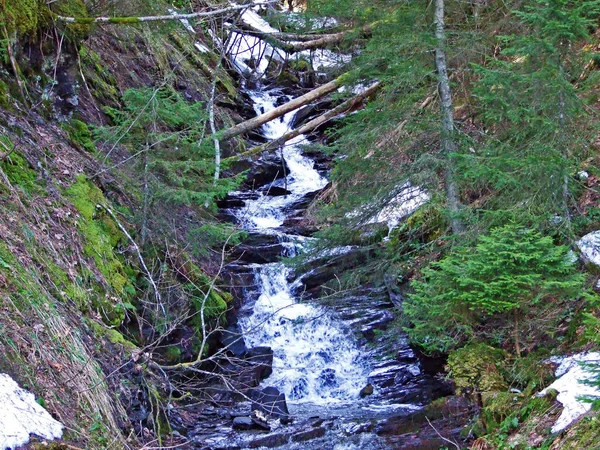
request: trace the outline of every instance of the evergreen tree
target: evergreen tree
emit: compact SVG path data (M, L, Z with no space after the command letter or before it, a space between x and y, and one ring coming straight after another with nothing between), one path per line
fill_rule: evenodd
M414 292L404 303L404 312L415 326L406 329L411 339L429 351L448 351L477 334L487 319L500 317L512 322L514 346L517 354L521 354L520 320L530 313L535 316L536 310L544 307L557 308L561 300L581 297L583 289L584 276L576 271L568 253L568 247L554 245L551 238L531 229L516 225L507 225L493 229L489 234L480 237L474 249L462 247L424 269L422 278L411 283Z
M583 65L577 44L583 39L589 38L593 23L600 12L600 1L546 0L530 0L513 14L523 32L498 38L500 50L498 57L491 58L483 65L475 65L475 72L480 77L474 92L480 106L479 112L489 133L481 150L464 156L462 171L469 183L488 182L496 194L488 207L495 209L520 209L523 213L546 219L560 215L568 226L571 205L571 177L584 157L591 138L590 128L586 126L586 113L581 97L592 80L582 77Z

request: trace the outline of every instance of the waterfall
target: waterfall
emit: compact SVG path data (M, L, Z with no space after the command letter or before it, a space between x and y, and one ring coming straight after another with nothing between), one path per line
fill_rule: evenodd
M250 315L240 320L245 339L250 346L270 346L274 353L273 373L263 384L276 386L291 403L329 404L333 402L355 401L360 390L367 382L367 374L353 336L329 311L314 305L299 302L292 294L288 280L289 270L282 262L254 266L254 274L260 294ZM284 244L286 256L297 254L302 251L307 238L286 234L281 228L289 208L305 196L326 186L327 180L314 169L314 162L302 155L301 146L306 137L299 136L282 148L282 155L289 170L286 177L273 181L271 186L284 187L290 193L282 196L270 196L263 190L257 192L257 198L246 201L245 207L232 211L242 226L249 231L276 235ZM277 101L282 99L282 94L276 89L270 91L260 90L248 92L253 101L255 110L259 114L274 109ZM263 134L268 139L276 139L290 130L289 124L296 113L292 112L263 126Z

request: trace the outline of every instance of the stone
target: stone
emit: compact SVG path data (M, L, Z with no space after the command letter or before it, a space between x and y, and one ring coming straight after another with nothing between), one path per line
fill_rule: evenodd
M247 392L251 400L251 411L258 411L268 416L280 419L282 423L287 423L291 422L291 417L286 403L285 394L279 392L277 388L271 386L261 389L251 389Z
M278 154L267 154L262 156L256 161L252 165L244 182L245 186L251 189L255 189L270 183L280 178L284 178L289 171L287 164Z
M374 389L373 385L369 383L362 389L361 390L359 394L361 398L363 398L367 396L372 395L374 391Z
M282 187L276 186L268 186L263 189L262 190L264 194L264 195L271 196L283 196L290 195L292 192Z
M584 235L577 243L577 247L578 246L582 254L584 260L593 264L600 267L600 230Z
M245 355L245 359L249 362L253 370L256 380L259 382L272 374L273 354L273 350L269 347L264 346L262 347L255 347L248 350Z
M235 417L233 420L232 428L235 430L249 430L253 428L255 424L254 423L254 422L251 418L247 417Z

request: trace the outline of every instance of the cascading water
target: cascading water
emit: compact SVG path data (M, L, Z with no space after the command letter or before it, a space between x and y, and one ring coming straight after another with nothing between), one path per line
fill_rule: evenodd
M396 425L377 427L378 421L410 415L433 397L438 385L422 373L418 359L405 341L395 340L392 350L382 351L384 343L374 350L358 346L355 333L360 333L367 341L378 327L389 323L392 305L389 296L369 287L364 294L360 288L336 299L335 315L317 302L300 302L294 293L311 271L290 284L290 270L283 263L258 261L273 261L272 255L256 255L261 247L250 244L252 256L232 263L232 272L241 274L239 287L246 292L237 316L247 348L269 347L273 352L273 374L261 382L262 388L273 386L284 393L295 421L292 426L270 421L271 432L262 437L232 431L230 422L217 429L210 425L202 431L205 435L197 440L217 449L280 447L290 450L332 448L341 450L358 449L378 450L391 447L381 437ZM302 236L290 221L328 181L315 167L314 161L304 156L302 146L306 136L299 136L286 144L280 151L284 176L280 173L265 185L264 177L253 192L232 192L227 214L234 217L240 226L268 247L279 247L281 256L293 256L304 251L313 238ZM253 78L253 90L245 89L257 114L262 114L291 99L281 88L264 86L268 60L282 61L287 56L260 39L231 31L227 45L234 65L244 76ZM269 140L274 140L289 132L295 111L264 124L261 134ZM395 197L394 211L419 207L417 203L407 206L407 192L416 193L419 202L428 200L427 194L410 186ZM243 21L264 32L275 31L255 11L248 9L242 16ZM332 66L348 58L325 50L313 62L313 68ZM316 259L325 260L339 258L358 249L345 247L321 253ZM373 396L361 399L361 389L372 382ZM372 220L390 222L390 214ZM247 278L249 268L255 283Z
M255 266L256 283L260 290L260 295L254 304L252 313L240 321L247 343L252 346L270 346L274 352L273 375L263 383L278 387L292 404L298 402L319 404L354 400L367 382L367 375L360 358L360 354L350 333L325 310L319 307L304 303L298 303L292 294L288 280L288 270L281 262ZM301 135L281 150L289 171L286 177L273 182L271 186L284 187L289 193L283 196L269 196L267 192L259 193L257 198L246 203L246 207L234 212L243 227L250 231L277 235L280 240L286 242L287 255L301 252L305 241L297 236L287 235L278 230L286 218L286 209L303 198L307 194L323 188L328 182L314 168L314 162L302 155L299 145L305 138ZM258 114L275 108L275 102L282 96L277 90L249 92ZM289 124L295 113L291 113L278 120L272 121L264 127L263 132L268 139L275 139L289 131Z

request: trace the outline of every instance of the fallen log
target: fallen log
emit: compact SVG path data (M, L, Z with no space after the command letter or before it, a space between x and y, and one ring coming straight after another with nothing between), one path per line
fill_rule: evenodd
M146 22L166 21L218 16L227 14L231 12L238 11L252 7L273 4L279 0L269 0L264 2L251 4L239 5L235 5L220 9L190 13L178 13L166 15L144 16L116 17L70 17L58 15L54 15L54 19L60 21L67 23L82 24L100 24L104 23L119 24L134 24Z
M285 134L279 138L253 148L237 155L226 158L226 162L234 162L239 160L244 157L255 155L264 152L278 149L288 141L300 135L309 133L328 121L353 108L366 99L371 96L381 87L381 83L378 82L373 85L361 93L344 102L332 109L301 126Z
M344 74L334 80L313 90L274 109L259 116L236 125L222 132L219 138L222 141L230 139L259 127L268 122L324 96L336 90L342 86L342 81Z

